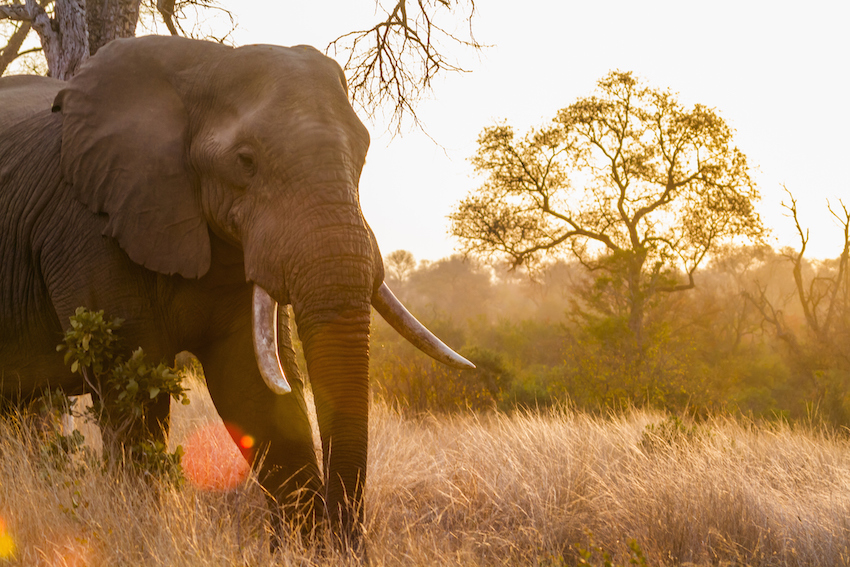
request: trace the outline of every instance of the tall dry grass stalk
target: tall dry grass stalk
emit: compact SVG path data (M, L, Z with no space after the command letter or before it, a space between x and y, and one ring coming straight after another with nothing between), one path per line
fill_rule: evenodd
M850 561L850 444L846 438L779 425L763 428L730 419L717 419L691 430L647 430L647 425L664 421L660 415L640 411L607 419L564 411L514 416L431 418L411 422L381 408L376 413L369 491L370 538L385 563L430 563L438 556L457 564L546 564L575 561L573 543L586 544L589 531L596 543L623 562L628 561L628 539L635 538L652 564L847 565Z
M366 527L370 563L377 565L570 565L578 559L573 544L587 545L588 534L619 563L627 563L629 538L636 539L652 565L849 565L850 559L850 443L845 437L786 425L759 426L731 419L716 419L691 429L667 422L659 415L642 411L603 419L565 410L537 414L408 418L377 403L372 412ZM14 416L0 424L0 518L16 548L11 564L31 566L137 566L326 565L355 564L354 558L300 545L294 536L272 555L262 491L251 477L230 492L211 491L188 485L180 489L130 475L115 467L104 470L97 459L78 458L66 466L44 454L37 431ZM173 442L183 442L207 423L219 421L201 386L194 385L192 406L175 408ZM235 453L222 434L219 461Z

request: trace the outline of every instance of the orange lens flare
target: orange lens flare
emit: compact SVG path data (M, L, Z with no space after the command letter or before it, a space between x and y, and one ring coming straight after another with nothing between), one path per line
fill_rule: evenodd
M246 479L250 468L244 456L251 446L245 446L245 439L254 440L246 435L235 436L230 428L226 429L217 424L208 424L195 431L186 442L182 461L185 478L195 486L203 490L218 491L226 491L234 489ZM239 439L239 447L234 444L233 439Z
M250 449L254 447L255 441L253 437L249 435L243 435L240 439L239 444L242 449Z
M15 543L12 537L7 530L7 528L4 520L0 518L0 559L12 559L15 555Z
M61 544L56 544L53 550L53 560L50 565L70 567L86 567L97 563L92 556L92 551L86 541L80 538L74 538L66 541Z

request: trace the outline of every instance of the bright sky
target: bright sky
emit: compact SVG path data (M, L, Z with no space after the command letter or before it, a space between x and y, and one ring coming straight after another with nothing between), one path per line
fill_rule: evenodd
M471 73L454 75L436 83L432 98L419 105L417 113L440 148L421 131L411 130L393 137L384 124L368 123L373 139L360 187L362 208L385 254L400 248L412 251L416 258L436 260L455 252L446 217L457 201L478 185L468 161L481 128L504 118L520 132L551 119L559 109L592 92L596 81L612 69L632 70L654 86L672 88L686 104L701 103L715 108L737 132L737 144L757 169L755 175L763 197L760 209L766 222L775 229L775 245L798 245L795 233L779 204L785 197L782 182L796 195L802 223L813 231L809 249L814 256L835 257L841 252L841 234L826 209L826 200L843 199L850 208L850 181L845 174L850 164L850 32L850 3L846 0L685 2L681 0L602 0L593 2L550 0L478 0L474 27L477 40L492 46L479 55L458 49L453 53ZM311 44L322 50L337 35L377 22L374 0L336 0L301 2L277 0L227 1L239 20L235 43Z

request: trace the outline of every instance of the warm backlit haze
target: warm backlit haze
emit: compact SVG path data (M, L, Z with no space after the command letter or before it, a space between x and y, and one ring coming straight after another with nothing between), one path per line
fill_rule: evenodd
M385 254L400 248L411 250L417 259L438 259L452 254L456 243L449 238L447 215L457 201L478 184L468 161L482 128L504 118L520 133L545 121L579 97L589 95L600 77L613 69L631 70L652 84L678 91L683 104L701 103L715 108L737 132L737 144L750 160L763 197L760 210L775 236L774 246L798 245L793 226L782 213L783 183L798 197L801 223L813 231L808 253L817 257L835 257L841 252L840 232L826 210L826 199L843 198L850 190L844 173L850 148L850 109L845 102L850 82L846 69L850 38L844 28L850 19L850 3L832 0L805 3L720 1L711 4L653 1L558 2L496 0L476 3L475 37L489 46L482 54L455 49L451 52L469 72L436 81L432 100L423 101L416 110L432 139L408 123L401 136L393 136L380 121L367 122L373 139L361 185L361 204ZM233 36L236 43L311 44L322 49L339 34L374 24L373 1L296 3L257 0L249 8L232 0L226 4L236 13L240 26Z
M842 199L850 209L848 77L850 2L734 2L478 0L474 36L489 47L478 53L447 45L440 48L470 72L437 79L432 97L415 107L425 132L407 121L399 134L386 121L361 114L373 137L360 188L362 207L385 254L386 282L422 322L478 367L471 372L432 363L376 315L371 331L368 481L365 490L364 540L371 565L570 565L583 548L611 554L615 564L637 564L638 551L650 564L847 565L850 554L850 339L850 262L807 262L808 257L836 257L843 242L825 201ZM447 216L479 183L469 162L482 129L504 119L520 136L594 90L597 81L615 69L633 72L653 87L672 89L684 106L707 104L737 131L736 144L748 157L763 197L759 210L774 231L773 246L799 245L792 220L783 215L784 184L796 197L799 223L813 232L805 260L764 249L733 249L702 265L694 290L672 289L660 262L629 273L622 254L591 276L578 262L553 263L530 278L455 258L431 262L456 253ZM218 417L194 361L188 361L190 405L172 404L169 449L182 448L183 485L134 471L132 461L103 460L95 426L78 422L87 446L68 445L45 420L8 408L0 418L0 565L363 565L359 557L326 539L300 539L300 529L282 529L278 550L264 492L247 462L264 456L262 443ZM232 42L324 46L346 32L375 25L374 0L336 0L312 2L221 0L240 21ZM311 413L315 446L321 463L321 436Z

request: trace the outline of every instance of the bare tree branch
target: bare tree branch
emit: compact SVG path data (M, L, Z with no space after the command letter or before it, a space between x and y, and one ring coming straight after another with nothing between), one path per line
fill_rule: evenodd
M798 340L794 332L788 326L785 321L784 315L782 310L777 310L766 296L766 288L757 283L758 293L757 297L747 292L743 292L743 296L754 305L761 314L764 322L768 324L772 327L778 338L785 342L797 356L800 356L802 351Z
M802 272L804 255L806 250L809 238L809 229L803 230L799 222L796 199L785 186L785 191L789 196L790 204L782 203L783 207L787 209L794 223L801 242L799 251L788 251L784 253L793 265L792 272L799 301L808 325L816 335L821 335L821 327L818 321L817 310L812 308L818 303L814 297L814 289L810 286L808 292L805 288Z
M172 36L179 35L176 27L175 27L173 18L174 16L175 0L157 0L156 7L168 29Z
M7 5L0 5L0 20L5 19L16 21L32 21L33 17L26 5L16 4L9 4Z
M221 43L227 43L232 33L237 26L235 15L229 10L221 5L219 0L143 0L140 9L154 21L161 19L171 35L214 41ZM217 17L223 15L226 21L222 21ZM210 21L214 21L216 25L206 25ZM185 25L188 21L192 25Z
M392 107L392 120L399 129L404 116L410 116L418 124L414 106L430 89L433 78L445 72L465 72L459 64L448 59L445 54L444 42L475 49L483 48L472 35L472 19L475 13L474 0L397 0L384 19L368 29L353 31L338 38L328 45L327 50L343 56L352 98L370 115L386 104ZM456 12L469 9L462 17L468 26L467 38L458 37L436 22L441 12Z
M24 41L32 28L30 21L22 21L17 27L9 39L7 45L0 50L0 75L2 75L13 61L22 55L20 51Z

